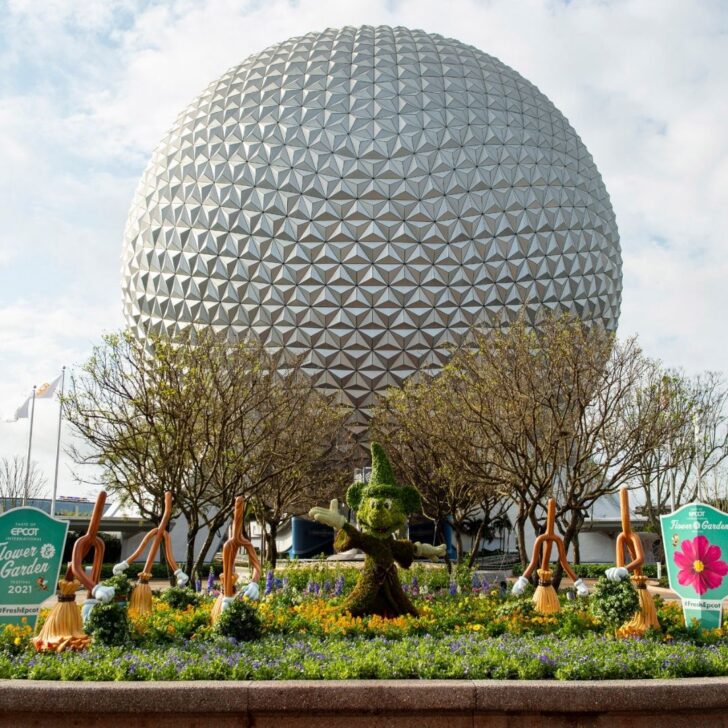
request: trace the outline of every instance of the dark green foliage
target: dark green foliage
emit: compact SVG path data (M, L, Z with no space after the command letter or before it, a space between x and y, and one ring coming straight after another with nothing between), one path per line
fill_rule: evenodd
M167 589L161 595L161 599L174 609L184 609L191 605L195 607L199 606L200 602L200 597L195 591L188 587L179 587L175 586Z
M134 585L124 573L119 575L110 577L102 582L102 586L109 586L114 588L115 592L115 602L127 602L129 599Z
M108 604L97 604L92 610L85 626L85 631L93 637L94 641L106 646L123 646L131 641L130 625L125 604L116 602Z
M214 628L217 633L229 638L233 638L238 642L258 640L261 636L261 622L255 606L248 599L235 599L224 611L216 623Z
M625 622L632 618L639 607L639 598L629 579L616 582L611 581L602 576L595 584L590 603L592 613L604 624L615 629Z
M355 482L347 489L346 498L346 503L353 511L357 511L362 499L364 490L367 486L367 484L363 482Z
M371 473L369 481L370 485L389 484L395 485L395 479L391 466L382 446L378 443L372 442L370 447L371 455Z
M575 572L579 578L597 579L603 576L608 568L614 567L614 563L608 563L604 564L596 563L588 563L586 564L579 564L573 565ZM657 578L657 568L656 564L646 564L642 566L642 574L649 578ZM514 576L520 576L526 567L519 563L512 566L512 572ZM667 583L665 579L665 587Z

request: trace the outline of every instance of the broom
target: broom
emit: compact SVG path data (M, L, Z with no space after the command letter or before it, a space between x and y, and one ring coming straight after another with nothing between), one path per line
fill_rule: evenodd
M227 606L235 597L235 585L237 578L235 571L235 562L239 548L244 547L248 555L252 573L251 584L255 584L255 590L257 595L257 582L260 578L262 568L252 543L242 534L245 506L243 497L237 497L235 501L233 521L229 531L229 536L223 547L223 570L221 576L222 591L215 601L211 613L211 623L215 623Z
M143 571L138 575L138 580L131 593L129 604L129 613L134 616L138 616L150 613L152 609L152 596L149 582L152 576L152 567L156 553L164 542L166 560L177 578L178 586L184 586L189 578L179 568L172 555L171 542L167 527L172 515L172 492L164 492L164 511L159 525L147 533L139 546L128 559L116 565L113 570L114 574L121 574L129 567L129 561L134 561L143 551L151 541L151 547L148 554Z
M542 614L552 614L560 611L560 605L556 591L552 584L552 572L549 568L552 544L554 539L555 503L554 499L548 499L546 531L541 537L537 538L534 547L534 559L538 558L538 550L543 542L543 554L541 562L541 568L537 570L539 581L533 596L533 600L536 611Z
M55 651L60 653L66 649L80 650L86 647L90 640L83 630L80 606L75 601L75 593L82 585L74 579L69 566L66 576L58 582L57 602L51 610L40 632L32 641L37 651Z
M621 627L627 632L643 634L649 629L659 629L660 626L653 598L646 586L646 577L640 574L636 574L631 577L631 581L637 591L639 599L639 607L632 618Z
M542 614L552 614L560 611L560 603L555 589L552 584L552 580L553 572L547 568L541 568L536 571L539 579L533 598L536 611ZM550 554L544 554L544 559L547 564ZM548 544L545 549L550 552L550 544Z
M129 613L136 615L143 615L152 611L152 597L151 588L149 584L152 574L146 570L139 573L137 582L131 592L129 606Z
M648 629L659 629L659 623L653 598L646 586L646 578L642 573L641 567L644 562L644 553L641 540L637 534L632 531L630 517L628 492L626 488L620 488L620 506L622 526L622 531L617 538L616 547L616 563L618 568L623 568L632 574L631 581L639 596L639 607L632 618L623 625L618 632L643 635ZM625 548L629 554L631 559L630 564L624 565L624 554Z

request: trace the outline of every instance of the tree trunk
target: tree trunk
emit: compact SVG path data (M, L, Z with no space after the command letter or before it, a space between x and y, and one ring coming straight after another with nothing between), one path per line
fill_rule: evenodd
M449 556L449 549L447 548L449 545L445 537L445 533L444 528L442 524L442 520L438 519L436 523L436 531L440 537L442 541L446 546L445 558L445 562L448 573L452 573L452 563Z
M279 524L271 522L269 525L270 529L269 540L269 560L272 569L275 569L278 557L276 540L278 525Z
M461 565L463 558L463 554L462 535L458 524L453 523L453 529L455 536L456 557L456 561L457 565Z
M530 557L526 550L525 539L525 530L526 512L519 513L516 519L516 530L518 545L518 551L520 560L523 565L524 569L530 561Z
M257 521L261 530L260 545L260 557L261 565L264 566L267 560L267 531L264 518L262 521L256 516Z
M485 517L481 522L471 544L471 551L468 563L468 567L472 569L479 550L481 541L485 527Z
M209 526L207 535L197 556L193 569L195 571L199 574L201 570L213 541L216 537L219 526L214 520Z
M187 574L191 574L195 559L194 558L194 552L196 537L199 531L198 525L188 524L187 543L186 556L185 571Z
M574 565L577 565L581 563L579 534L578 533L574 535L573 544L573 551L574 555L573 560Z

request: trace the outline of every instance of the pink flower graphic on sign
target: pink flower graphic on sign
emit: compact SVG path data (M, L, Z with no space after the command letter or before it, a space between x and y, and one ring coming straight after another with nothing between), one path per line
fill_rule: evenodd
M692 586L698 595L719 587L728 571L728 564L720 559L722 553L720 547L710 543L704 535L699 535L693 539L682 541L681 550L674 553L674 560L679 569L678 580L682 586Z

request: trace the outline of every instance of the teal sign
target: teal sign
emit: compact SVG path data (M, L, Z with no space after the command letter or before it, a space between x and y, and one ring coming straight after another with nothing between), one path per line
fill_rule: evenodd
M29 507L19 507L0 514L0 625L13 623L18 625L24 617L34 629L40 604L55 593L69 522L57 520L37 508Z
M681 597L686 624L695 619L706 629L721 627L723 601L728 595L728 514L709 505L697 502L683 506L672 513L660 517L670 588Z

